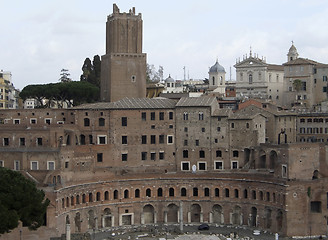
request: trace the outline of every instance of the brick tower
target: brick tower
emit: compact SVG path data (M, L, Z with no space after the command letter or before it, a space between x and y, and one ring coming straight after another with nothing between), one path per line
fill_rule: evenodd
M113 14L108 16L106 26L106 54L102 56L101 69L101 101L110 102L117 101L125 97L130 97L139 98L146 97L146 54L142 52L142 23L143 25L141 14L135 15L135 8L131 9L128 13L120 13L120 11L116 4L113 4Z

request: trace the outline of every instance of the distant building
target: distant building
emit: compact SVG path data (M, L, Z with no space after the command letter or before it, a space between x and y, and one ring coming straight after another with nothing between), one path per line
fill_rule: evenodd
M270 64L266 63L265 59L260 59L255 53L254 56L250 50L249 56L245 55L242 61L238 60L234 66L236 69L236 93L237 97L259 98L266 99L270 99L278 103L280 103L283 93L284 66L280 65Z
M323 64L309 59L303 58L299 58L296 47L292 44L287 55L289 61L283 64L284 66L284 97L282 103L288 107L293 107L312 108L317 105L326 100L327 100L328 74L328 64ZM296 83L299 82L299 87Z
M164 89L163 93L183 93L184 91L183 85L183 81L177 81L174 79L169 75L169 77L164 80L164 84L165 90Z
M215 64L209 69L209 86L208 90L214 92L218 93L222 95L225 95L225 75L226 73L224 67L219 64L217 59Z
M0 109L15 109L19 107L19 101L18 103L19 96L19 92L18 90L14 88L11 78L12 74L10 73L12 72L0 70Z

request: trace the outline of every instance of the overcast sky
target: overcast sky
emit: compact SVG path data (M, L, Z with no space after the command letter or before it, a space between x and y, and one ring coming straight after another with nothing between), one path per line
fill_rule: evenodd
M11 71L14 87L21 89L26 85L43 83L58 82L61 68L68 69L74 81L78 81L82 72L81 68L85 58L88 57L92 59L94 55L105 55L105 26L107 15L112 13L113 3L116 3L122 12L128 12L130 8L135 7L137 13L142 13L143 23L143 52L147 54L147 62L158 68L159 65L163 66L165 79L169 74L176 79L184 79L183 67L186 66L186 76L195 79L203 79L208 77L208 71L217 59L227 72L226 79L230 79L230 66L235 79L235 70L234 65L237 58L241 58L252 49L253 53L266 57L267 63L278 64L286 63L288 50L293 40L300 56L324 63L328 63L328 0L231 0L227 1L215 0L171 0L159 1L139 0L133 1L121 0L113 1L99 0L95 1L83 0L58 0L54 1L34 0L0 0L1 5L0 70Z

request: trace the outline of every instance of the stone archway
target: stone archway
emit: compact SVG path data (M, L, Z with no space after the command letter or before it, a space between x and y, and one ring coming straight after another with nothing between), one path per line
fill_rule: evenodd
M195 204L191 205L190 211L191 213L191 222L200 222L201 208L199 204Z
M269 166L270 169L275 169L275 166L278 161L278 155L276 151L272 150L270 153L270 157Z
M252 227L256 227L257 225L257 209L256 207L252 207L251 209L250 222L250 226Z
M178 221L178 214L179 208L178 206L174 204L170 204L169 206L168 204L167 218L167 222L172 223L177 223Z
M272 210L269 208L265 208L265 228L270 229L272 225Z
M241 207L236 205L233 209L231 216L231 223L235 225L242 225L242 218Z
M77 212L74 219L75 225L75 232L81 232L81 217L79 212Z
M266 168L266 155L265 151L261 150L260 152L259 159L259 168Z
M93 210L89 210L88 213L88 229L94 229L95 227L95 215Z
M103 214L103 227L107 228L108 227L112 227L113 225L113 217L111 213L111 210L109 208L105 208Z
M222 206L221 206L217 204L215 204L212 208L212 221L213 223L217 223L221 224L224 223L223 211Z
M282 229L283 225L283 213L280 209L279 211L278 209L276 218L277 226L277 230L279 233Z
M154 215L154 207L152 205L148 204L143 207L143 218L144 224L147 224L154 223L155 218Z
M251 149L245 148L244 151L244 165L249 164L251 151L249 150Z

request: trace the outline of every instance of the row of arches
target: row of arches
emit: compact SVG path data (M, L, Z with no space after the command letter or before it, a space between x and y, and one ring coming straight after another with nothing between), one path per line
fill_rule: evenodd
M181 218L183 223L194 223L207 222L215 224L237 225L240 226L245 225L251 227L258 227L280 232L283 226L283 211L279 209L275 209L267 207L260 209L255 206L244 208L238 205L226 206L216 203L212 205L208 212L204 212L201 204L196 203L192 203L186 207L181 211L181 207L175 203L170 203L164 208L160 208L154 204L146 204L142 206L133 213L125 213L119 214L115 207L106 207L102 210L94 209L90 209L85 212L77 212L70 216L66 214L66 224L74 224L75 232L80 232L89 229L109 228L117 226L164 223L169 224L179 223ZM82 231L82 221L86 223ZM136 213L140 213L139 217L135 216Z
M141 190L138 188L134 189L125 189L121 191L115 189L111 191L98 192L94 193L93 192L78 194L61 198L61 205L62 209L77 206L75 205L97 202L119 201L125 199L144 199L155 198L159 199L164 198L182 197L190 198L188 197L207 198L217 200L221 199L232 198L236 200L240 199L252 201L254 200L265 201L272 204L284 204L286 196L280 193L260 190L244 189L223 187L221 188L215 187L211 188L207 187L202 188L196 187L192 187L188 188L184 187L179 188L175 187L164 188L160 187L156 189L148 188Z

